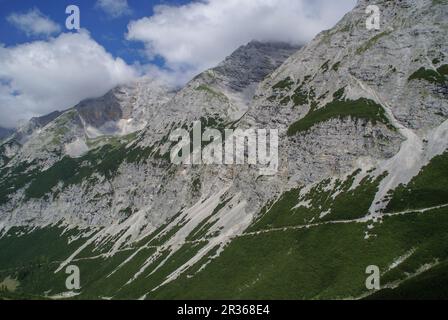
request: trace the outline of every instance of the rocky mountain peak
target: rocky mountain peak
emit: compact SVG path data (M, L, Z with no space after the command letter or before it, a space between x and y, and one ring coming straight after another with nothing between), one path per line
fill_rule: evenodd
M256 85L266 77L270 73L279 67L287 58L300 49L301 47L281 42L268 42L252 41L247 44L240 47L215 68L212 69L223 78L231 89L239 92L243 91L250 86Z

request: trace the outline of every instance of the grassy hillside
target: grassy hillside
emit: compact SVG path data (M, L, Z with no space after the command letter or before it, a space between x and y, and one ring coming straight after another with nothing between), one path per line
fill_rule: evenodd
M417 273L424 265L448 261L448 208L436 209L428 212L386 216L376 222L358 222L357 218L365 215L364 198L370 199L369 188L375 189L379 180L367 179L354 190L350 190L355 173L345 181L334 182L334 190L342 190L339 196L352 197L335 211L320 219L312 214L306 218L300 211L297 217L288 217L298 213L290 210L300 201L298 189L291 191L272 204L263 217L255 222L243 235L234 239L219 256L202 269L206 259L201 260L176 280L158 288L168 275L184 263L206 244L207 240L198 238L197 230L193 231L190 239L195 239L195 243L187 243L168 259L169 251L162 251L157 259L133 282L127 283L141 268L150 255L160 248L166 240L154 241L156 233L135 247L131 247L108 258L101 256L87 248L81 259L74 262L81 270L82 294L76 298L96 299L106 297L138 299L147 293L147 299L328 299L358 297L368 293L364 285L366 277L365 270L368 265L379 265L382 275L382 284L405 280L411 274ZM67 245L67 237L57 238L61 230L47 229L22 235L15 233L0 239L0 260L2 264L0 278L13 277L21 282L14 296L29 298L63 292L66 274L62 271L54 275L55 268L84 240ZM317 185L313 194L315 198L310 200L312 211L313 199L317 204L326 197ZM117 268L133 254L129 262ZM441 289L438 297L446 297ZM158 264L166 259L165 263L157 269ZM407 257L400 263L396 263L401 257ZM145 244L149 245L144 249L136 251ZM359 214L349 215L350 210ZM16 250L22 250L20 254L15 255ZM334 201L328 202L335 208ZM316 220L308 221L313 215Z
M419 175L412 179L412 181L406 185L401 185L390 194L391 199L387 208L388 211L402 211L412 209L417 209L431 207L441 205L448 204L448 152L443 154L432 159L429 164L422 169Z
M395 289L383 289L365 298L371 300L377 299L386 300L413 300L418 299L433 300L443 298L448 300L448 262L443 262L443 263L410 279L405 281Z
M407 268L390 276L390 281L404 278L404 270L416 271L424 263L436 259L447 260L447 244L448 236L445 231L448 226L448 209L423 214L411 214L407 216L394 216L385 218L383 222L376 224L369 239L365 239L365 233L368 229L366 223L329 223L307 228L277 230L254 234L248 234L233 241L222 254L205 269L191 278L185 276L156 291L152 298L210 298L273 299L308 299L357 297L366 292L364 284L366 276L364 271L368 265L378 265L385 278L391 271L387 270L396 258L415 248L415 254L409 258Z
M349 117L353 119L365 119L375 124L378 122L383 123L390 126L389 122L382 107L371 100L363 98L356 100L334 100L322 108L310 112L303 118L292 124L288 129L287 136L292 136L308 130L317 124L333 119L343 119Z

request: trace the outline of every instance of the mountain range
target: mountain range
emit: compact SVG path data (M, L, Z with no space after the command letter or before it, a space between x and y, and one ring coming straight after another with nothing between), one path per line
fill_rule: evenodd
M381 30L369 30L365 27L367 0L362 0L331 30L324 31L302 48L282 43L251 42L238 49L217 66L198 75L183 87L174 90L156 79L143 78L112 90L102 97L86 100L67 110L32 119L2 140L0 147L0 281L6 288L1 294L7 297L109 299L304 299L447 298L448 262L448 113L447 2L438 0L376 1L381 8ZM279 166L277 175L262 176L256 165L174 165L170 160L170 133L177 128L191 129L194 121L200 121L204 128L277 129L279 133ZM65 289L66 266L77 265L81 273L81 290L73 291ZM381 276L381 289L372 291L365 287L368 266L378 266Z

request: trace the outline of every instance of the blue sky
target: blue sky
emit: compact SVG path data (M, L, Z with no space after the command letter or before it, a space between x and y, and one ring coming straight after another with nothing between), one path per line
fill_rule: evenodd
M153 15L153 10L154 6L162 4L175 5L181 5L192 1L186 0L127 0L128 4L131 9L130 13L119 17L111 17L105 12L96 6L96 2L91 0L0 0L0 42L8 46L40 39L45 38L41 36L28 37L25 33L15 28L7 21L7 17L14 13L24 13L33 8L37 8L45 15L58 24L64 29L66 17L65 10L68 5L75 4L80 8L81 16L81 27L89 30L92 38L106 48L111 53L124 59L127 63L131 64L137 61L144 63L148 62L147 57L139 51L143 48L143 44L133 41L126 41L125 36L128 24L131 20L136 20L144 17ZM159 65L163 63L158 58L154 61Z
M56 110L65 110L85 99L101 96L114 87L131 82L143 76L165 82L169 85L180 87L200 72L216 65L240 46L253 40L264 41L279 41L297 44L305 44L321 31L330 28L355 6L356 0L179 0L0 0L0 127L15 127L33 117L40 116ZM65 29L65 22L68 16L65 12L68 5L77 5L80 10L81 29L76 33Z

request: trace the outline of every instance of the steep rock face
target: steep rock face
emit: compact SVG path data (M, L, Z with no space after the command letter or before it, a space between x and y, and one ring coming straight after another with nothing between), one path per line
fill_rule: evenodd
M256 88L259 83L279 66L284 60L297 51L298 47L282 43L262 43L253 41L241 47L228 57L218 66L200 74L188 83L165 106L162 113L154 115L152 123L147 124L146 140L154 142L154 132L162 132L166 134L172 123L190 123L201 118L211 118L215 120L229 123L239 120L247 111ZM155 135L158 140L162 137Z
M225 169L215 166L175 168L169 163L169 147L173 144L167 141L171 131L184 125L188 127L194 121L199 120L210 126L220 126L239 120L248 108L245 88L254 86L277 67L289 55L296 51L295 47L284 44L265 44L254 42L242 47L224 62L219 70L211 69L198 76L178 92L174 94L148 81L140 81L134 84L115 89L102 98L86 100L64 113L44 128L21 148L20 152L9 164L10 169L23 162L28 163L28 182L33 182L34 160L41 164L49 173L56 170L52 167L66 154L75 160L66 160L71 166L92 167L93 176L82 177L75 183L57 175L45 188L41 188L47 199L27 193L19 192L4 206L5 212L21 212L8 216L11 224L32 220L42 225L61 220L67 220L84 225L109 225L124 218L133 213L140 212L145 217L142 221L147 227L145 232L161 224L184 208L192 205L201 198L205 198L231 185L233 177L239 170L235 167ZM129 133L123 123L132 125L134 120L138 129L144 125L145 129L135 137L131 136L110 140L102 136L109 134ZM115 162L109 173L102 170L102 163L109 157ZM254 62L243 70L237 71L250 53ZM62 132L58 142L54 144L54 132ZM247 77L246 72L257 69L254 75ZM239 84L237 89L232 88L231 82ZM35 185L42 183L35 179ZM251 188L244 183L244 188Z
M233 235L242 233L250 223L256 211L262 204L254 194L256 181L251 181L258 171L245 166L175 166L170 163L169 154L171 143L167 140L171 131L181 127L191 128L192 122L198 120L212 127L225 126L240 119L248 109L247 93L231 88L228 81L230 76L212 69L198 76L166 103L154 105L150 108L145 129L135 137L124 137L111 144L90 151L76 158L67 158L52 165L47 165L48 170L41 174L31 167L25 174L15 172L12 166L6 170L11 182L3 190L2 220L3 232L13 226L37 225L42 227L61 223L78 228L100 228L88 242L95 245L106 242L111 242L113 254L129 244L144 240L162 225L167 224L167 229L177 229L176 237L163 244L163 249L148 258L148 267L150 259L156 259L161 252L169 252L170 258L204 222L214 216L205 230L211 241L191 260L190 265L206 256L213 250L221 251ZM286 48L279 54L272 50L265 51L254 57L258 61L268 61L261 72L251 78L249 86L253 86L256 80L260 81L279 64L279 57L285 56ZM140 99L129 93L122 101L128 101L133 108ZM70 111L72 116L81 119L76 108ZM45 128L59 128L59 124L54 123ZM273 54L272 60L267 60L267 53ZM11 194L9 186L19 190ZM290 54L295 50L289 46ZM83 128L90 128L83 122ZM247 49L253 50L250 44ZM141 272L147 268L143 266Z
M269 74L276 69L293 53L299 50L300 47L293 46L286 43L265 43L256 41L252 41L246 45L239 48L215 68L213 70L217 73L219 78L230 88L235 91L242 92L246 91L248 100L252 99L256 86Z
M304 77L311 76L313 84L304 84L305 89L314 86L315 96L319 97L327 91L331 94L344 86L349 86L351 97L371 95L375 92L391 105L394 115L412 129L422 129L441 124L446 118L446 104L438 102L446 100L446 83L423 75L419 76L416 72L421 69L432 70L437 74L439 67L443 75L446 63L446 31L444 21L446 17L442 2L428 1L403 1L397 2L381 1L376 4L381 7L381 30L368 30L365 26L366 17L365 8L369 5L369 1L360 1L356 8L342 19L333 29L323 32L304 49L293 57L272 75L272 79L260 89L265 92L278 81L292 75L294 81L304 80ZM428 19L432 22L427 24Z
M364 121L358 121L333 119L325 123L317 124L305 134L290 138L290 143L286 151L286 159L291 182L305 185L333 176L343 175L358 167L365 169L370 169L374 159L388 159L397 153L402 140L399 135L381 126L376 126Z
M75 158L83 155L90 150L109 143L116 137L121 137L132 134L143 129L151 118L153 111L157 110L171 98L173 94L166 86L159 82L144 78L125 86L113 89L104 96L99 98L86 100L74 107L64 112L57 111L45 116L32 119L7 140L3 142L9 151L14 146L15 153L10 152L4 155L10 167L24 163L36 168L48 169L59 160L66 156Z
M116 97L113 90L102 97L95 99L86 100L82 102L75 107L79 113L81 117L87 124L97 128L101 127L109 122L116 122L123 118L123 112L121 106Z
M415 140L426 141L433 131L446 120L446 83L443 79L446 66L446 24L442 22L446 17L446 10L440 10L445 4L431 1L409 1L393 2L385 1L377 3L381 10L381 30L368 30L365 26L367 15L365 11L369 1L360 1L354 10L346 15L333 29L323 32L299 52L291 57L258 88L256 100L247 117L249 122L282 129L286 140L283 150L289 154L286 162L290 164L307 163L304 172L290 172L294 183L302 179L306 184L315 181L304 176L314 176L321 178L335 172L335 164L340 173L357 166L357 159L362 157L364 166L373 168L397 153L403 140L408 140L408 145L415 145ZM359 115L357 109L371 103L377 108ZM307 121L315 124L298 133L293 132ZM337 119L351 116L353 125L347 127L347 122ZM432 78L417 70L433 71L437 75ZM334 110L331 116L323 110ZM340 137L332 142L330 137ZM302 158L307 154L312 155L306 159ZM386 118L380 120L382 112ZM310 163L314 163L316 168L310 167ZM295 146L290 148L289 141ZM375 123L374 130L370 124Z

